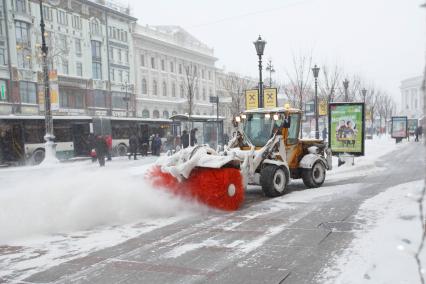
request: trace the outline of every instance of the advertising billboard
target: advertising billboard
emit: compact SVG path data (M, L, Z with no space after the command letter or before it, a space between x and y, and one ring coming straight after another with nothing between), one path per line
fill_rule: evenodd
M364 105L363 103L330 103L328 111L329 129L329 146L333 154L344 153L360 156L364 155L364 132L365 128Z
M416 119L408 119L408 128L409 134L415 134L415 132L418 126L418 120Z
M394 138L405 138L407 137L407 133L408 121L406 116L397 116L391 118L392 125L391 126L391 137Z
M259 107L259 93L257 89L253 89L255 90L246 90L245 92L246 110L255 109Z

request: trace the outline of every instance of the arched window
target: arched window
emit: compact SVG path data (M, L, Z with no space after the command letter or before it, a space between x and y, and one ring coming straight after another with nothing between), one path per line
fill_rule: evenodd
M145 78L142 79L141 90L142 94L147 94L147 82Z
M176 97L176 84L174 83L172 83L172 97Z
M159 111L158 110L154 110L153 113L153 118L159 118L160 114L159 116Z
M182 84L180 86L180 97L183 98L184 98L184 88Z
M173 111L172 113L173 117L175 115L177 115L177 111Z
M163 96L167 96L167 86L166 82L163 82Z
M166 110L164 110L163 113L163 118L167 119L171 116L169 116L169 112Z
M153 80L153 95L158 95L158 90L157 81L155 80Z
M206 98L206 90L207 89L203 88L202 93L202 98L205 102Z
M146 109L144 109L142 113L142 117L145 118L149 118L150 116L150 114L148 110Z
M91 29L91 33L94 35L99 35L100 33L100 25L98 20L97 19L93 19L92 18L90 27Z

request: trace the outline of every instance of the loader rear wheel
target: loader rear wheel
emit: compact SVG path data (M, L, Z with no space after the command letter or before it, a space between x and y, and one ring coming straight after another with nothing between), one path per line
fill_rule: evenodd
M303 169L302 174L303 183L304 183L306 187L311 188L316 188L321 186L324 182L326 174L326 169L323 163L318 161L311 167L313 168L309 169Z
M271 197L275 197L280 196L286 193L286 190L288 182L288 175L285 170L281 167L274 165L266 165L261 171L260 179L260 183L263 191L266 196Z

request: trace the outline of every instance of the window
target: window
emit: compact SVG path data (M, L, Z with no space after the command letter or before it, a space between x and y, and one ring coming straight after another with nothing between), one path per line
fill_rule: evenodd
M65 108L79 109L83 109L84 107L84 90L79 89L69 88L60 87L59 90L59 94L60 98L59 99L60 107Z
M150 114L148 110L146 109L144 109L142 113L142 117L145 118L149 118L150 116Z
M197 66L194 66L193 69L193 75L194 77L197 76L198 72L197 71Z
M18 67L21 68L30 69L32 65L31 64L31 54L30 50L26 49L20 49L22 50L18 50L17 55Z
M62 59L62 70L63 74L69 74L69 65L68 60L64 59Z
M159 111L158 110L154 110L153 113L153 118L159 118Z
M97 107L106 108L107 105L106 100L106 92L105 92L101 90L93 90L93 99L94 105L92 106Z
M203 80L205 76L205 72L203 68L201 71L202 78Z
M122 61L122 57L121 50L119 49L117 49L118 61L119 62L121 63Z
M123 92L112 92L112 106L115 108L126 109L127 105L125 100L126 94Z
M151 57L151 68L153 69L157 68L155 66L155 58L153 57Z
M52 22L53 20L53 13L51 8L47 6L43 5L43 12L44 20Z
M163 118L168 119L170 116L168 111L166 110L164 110L163 113Z
M199 91L198 87L195 87L195 91L194 89L195 93L195 96L198 101L199 99Z
M161 67L162 71L165 71L165 62L163 58L161 61Z
M182 74L182 64L179 64L179 74Z
M81 56L82 52L82 49L81 40L77 38L75 40L75 46L76 54L77 56Z
M68 16L66 12L61 10L57 10L57 22L60 24L64 25L68 25Z
M127 83L130 81L129 78L130 80L129 75L129 71L124 71L124 79L126 83L127 81Z
M60 34L59 37L59 48L63 50L67 50L68 48L67 36L62 34Z
M157 82L155 79L153 82L153 95L158 95L158 89Z
M206 98L206 92L205 88L203 88L202 93L202 98L205 102Z
M82 26L82 24L80 16L76 15L73 15L72 18L72 26L74 29L81 30Z
M176 97L176 84L174 83L172 83L172 97Z
M94 35L99 35L100 33L100 26L98 20L94 19L91 22L91 26L90 24L91 29L91 33Z
M110 70L110 79L113 81L115 81L115 70L116 69L112 68Z
M118 70L118 80L119 82L123 82L123 71L122 70Z
M124 31L124 36L123 41L126 42L127 42L127 33L128 32Z
M145 57L142 53L140 56L140 64L143 68L145 65Z
M124 62L128 64L129 62L129 55L128 51L125 51L124 54Z
M36 104L37 103L36 98L36 84L32 82L20 81L19 84L19 91L22 103Z
M211 71L208 71L208 79L211 80L212 80L211 75Z
M76 75L82 77L83 75L82 63L81 62L77 62L76 65Z
M24 22L16 21L15 25L16 39L17 43L20 44L24 44L28 46L30 46L29 26L28 24Z
M114 48L112 47L110 47L109 52L109 59L112 61L114 61Z
M166 82L163 82L163 96L167 96L167 86Z
M0 65L6 65L6 61L5 50L4 48L0 48Z
M180 85L180 97L183 98L184 98L184 86L182 85Z
M92 62L92 75L93 79L97 79L101 80L102 79L102 75L101 64L100 62Z
M92 60L96 60L100 61L101 59L101 43L98 41L93 41L92 39L91 43L92 55Z
M147 94L147 82L145 78L142 79L141 90L142 94Z
M6 101L7 99L7 81L5 80L0 80L0 102L1 100Z
M170 72L173 73L174 73L174 63L172 62L170 62Z
M26 0L16 0L15 5L15 9L17 12L26 13Z

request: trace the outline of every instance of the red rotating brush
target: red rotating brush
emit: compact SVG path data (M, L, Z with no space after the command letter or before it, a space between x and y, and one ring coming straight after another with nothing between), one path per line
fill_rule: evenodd
M233 211L238 209L242 204L244 197L244 192L241 175L238 169L232 168L195 168L191 173L189 177L180 182L170 174L162 172L159 166L154 166L147 174L147 178L151 181L154 186L164 188L175 194L195 199L211 207L227 211Z

